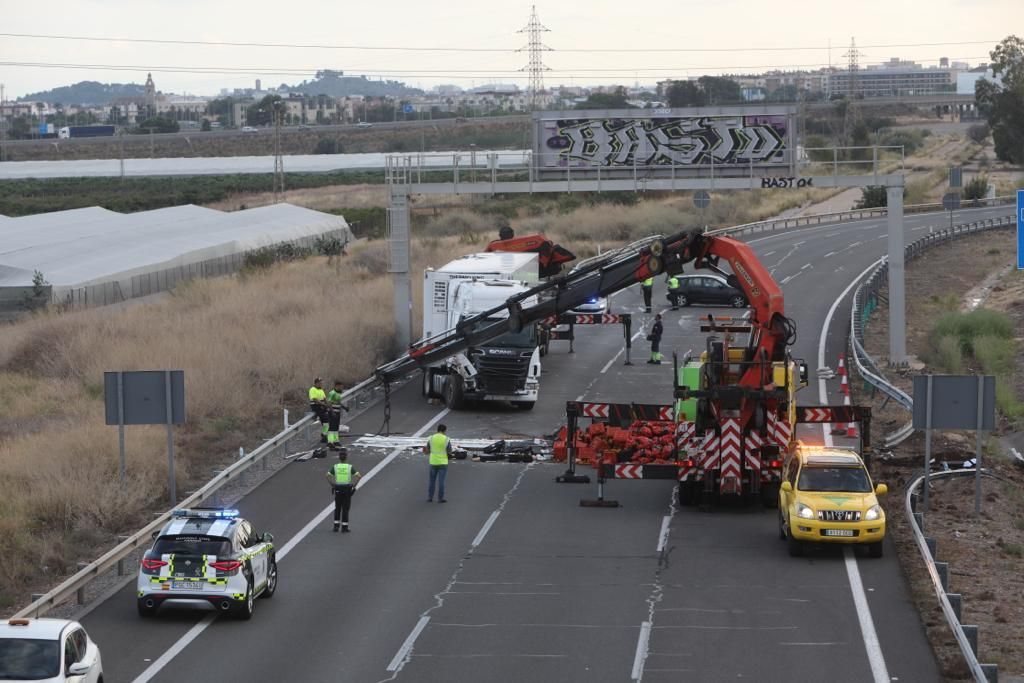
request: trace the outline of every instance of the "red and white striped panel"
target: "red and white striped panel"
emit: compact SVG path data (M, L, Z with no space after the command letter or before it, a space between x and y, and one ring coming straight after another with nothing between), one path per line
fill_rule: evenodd
M609 414L609 404L601 403L581 403L582 416L596 418L608 418Z
M788 447L792 436L792 426L785 417L780 417L773 411L768 411L768 425L769 435L772 441L784 449Z
M721 456L720 471L721 493L734 493L739 484L741 475L742 455L741 430L739 421L732 418L725 418L721 424L721 435L720 448Z
M673 406L669 405L660 407L659 412L659 419L663 421L672 421L674 418L674 411Z
M697 467L689 467L682 465L678 466L677 479L680 481L687 481L692 477L696 476Z
M687 421L677 422L676 431L676 445L677 451L681 454L685 453L688 457L690 455L689 450L691 447L691 441L695 432L695 423Z
M761 462L760 452L757 450L763 446L763 438L758 432L750 432L745 437L744 441L746 465L754 476L760 476Z
M621 479L642 479L642 465L632 464L620 464L615 466L615 477Z
M717 469L719 465L719 437L712 431L707 431L703 437L695 437L693 442L699 442L699 456L700 467L706 470L710 470Z

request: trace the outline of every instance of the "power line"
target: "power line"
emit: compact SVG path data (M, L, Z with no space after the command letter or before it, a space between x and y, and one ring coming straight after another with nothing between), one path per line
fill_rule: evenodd
M112 42L230 47L249 47L299 49L321 49L412 52L475 52L514 53L519 50L515 48L470 47L439 47L319 44L247 42L140 38L14 33L2 32L1 37L99 42ZM751 52L825 51L830 47L826 45L814 46L784 46L689 48L669 48L663 47L641 48L571 48L557 50L566 53L694 53ZM866 49L878 49L924 47L939 47L986 44L995 45L1000 39L988 40L861 45Z
M228 75L256 75L307 76L326 69L322 67L296 68L266 67L195 67L168 65L130 65L0 61L0 66L34 68L85 69L95 70ZM829 67L824 61L815 63L770 65L759 64L737 65L694 65L667 67L627 67L544 69L564 76L613 74L630 73L668 73L701 70L715 71L742 70L775 70L786 69L793 70ZM359 76L442 76L472 78L484 75L515 76L523 73L521 69L415 69L368 70L361 72ZM987 56L959 57L945 57L952 61L987 60ZM919 63L938 63L941 58L915 60Z

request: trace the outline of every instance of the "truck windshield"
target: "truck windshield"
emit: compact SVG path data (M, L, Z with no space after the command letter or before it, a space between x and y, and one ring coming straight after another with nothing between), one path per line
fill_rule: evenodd
M517 333L507 332L487 342L483 345L490 347L500 347L533 348L537 346L535 326L529 325L527 328ZM475 331L479 329L485 328L497 322L502 322L502 319L485 319L474 324L471 330Z
M833 467L811 466L805 465L800 472L798 483L798 489L802 491L867 493L872 490L866 473L861 467Z

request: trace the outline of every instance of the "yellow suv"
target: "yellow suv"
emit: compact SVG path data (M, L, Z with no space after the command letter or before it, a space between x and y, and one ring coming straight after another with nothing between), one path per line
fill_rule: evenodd
M876 497L888 492L885 484L874 486L860 456L851 449L812 447L799 444L784 465L779 504L779 531L781 539L788 540L790 556L801 556L807 542L824 543L865 544L871 557L882 557L885 531L885 514Z

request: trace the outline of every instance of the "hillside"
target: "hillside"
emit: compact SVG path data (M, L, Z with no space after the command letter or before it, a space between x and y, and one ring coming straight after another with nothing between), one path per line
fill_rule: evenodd
M120 98L131 97L142 97L145 93L144 85L132 83L128 84L115 83L111 84L106 84L94 81L82 81L77 83L48 90L32 93L22 97L17 101L37 101L70 105L99 106L108 104Z
M311 96L320 95L325 95L333 97L342 97L356 95L377 97L384 96L399 96L418 95L423 93L421 89L411 88L399 81L387 80L371 80L364 76L345 76L344 72L328 70L316 72L316 77L293 86L285 84L279 85L279 90L306 94Z

